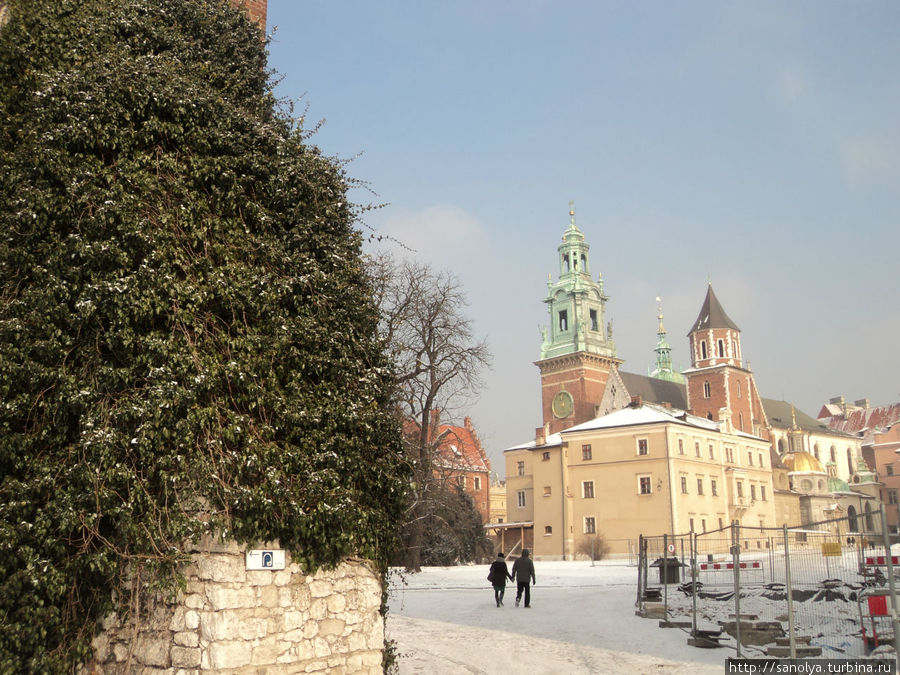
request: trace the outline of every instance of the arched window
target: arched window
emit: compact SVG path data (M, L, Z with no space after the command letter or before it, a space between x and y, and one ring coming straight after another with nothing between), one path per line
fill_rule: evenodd
M701 340L700 345L701 359L707 359L708 354L707 353L707 347L706 342L705 340Z
M856 472L857 468L854 464L853 458L853 454L851 448L847 448L847 459L849 471L850 476Z
M784 439L779 439L777 444L779 455L783 455L785 451L784 443Z
M581 254L581 268L583 272L587 272L587 262L585 254Z
M564 254L563 257L563 262L564 272L567 273L570 271L570 264L568 254Z
M818 443L817 442L814 446L814 455L817 460L821 460Z
M722 357L726 356L725 355L724 350L724 342L722 339L718 339L717 344L717 356Z
M847 510L848 516L849 528L851 532L858 532L859 530L857 516L857 512L854 506L850 505Z
M737 398L742 398L742 388L741 381L737 380L736 384L737 394Z
M832 445L830 449L830 460L832 463L836 463L836 450L835 446Z
M739 413L738 421L739 423L739 430L742 431L744 430L743 415L742 413Z
M704 398L710 398L711 394L711 389L709 381L705 381L703 385L704 394Z

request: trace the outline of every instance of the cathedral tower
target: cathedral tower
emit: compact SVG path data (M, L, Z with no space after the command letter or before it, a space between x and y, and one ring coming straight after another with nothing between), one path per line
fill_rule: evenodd
M671 348L667 341L667 334L663 324L663 320L664 316L662 312L661 300L658 296L656 299L659 304L658 320L659 320L657 336L658 340L655 350L656 356L656 367L650 374L651 377L681 384L685 382L685 377L674 369L671 354Z
M622 362L617 359L611 325L605 325L605 304L608 298L603 291L602 275L595 281L591 278L589 252L590 247L575 222L574 207L570 201L570 224L563 234L562 243L558 246L559 280L548 279L548 294L544 301L548 308L550 322L549 329L544 328L540 360L536 362L541 374L543 420L552 433L595 417L595 408L603 396L610 371Z
M715 420L729 420L735 430L767 437L765 416L751 371L743 366L740 328L728 317L709 284L707 294L698 317L688 335L692 367L684 373L687 381L686 389L688 406L692 414Z

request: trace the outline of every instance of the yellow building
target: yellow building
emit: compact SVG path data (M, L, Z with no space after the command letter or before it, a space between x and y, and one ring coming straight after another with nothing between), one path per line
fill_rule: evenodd
M715 530L738 520L747 525L771 527L776 525L769 441L733 429L728 422L716 422L680 411L635 400L631 406L547 436L540 429L534 442L505 450L509 521L534 523L534 556L546 559L572 559L585 550L585 542L601 533L613 553L627 553L641 534L677 534Z

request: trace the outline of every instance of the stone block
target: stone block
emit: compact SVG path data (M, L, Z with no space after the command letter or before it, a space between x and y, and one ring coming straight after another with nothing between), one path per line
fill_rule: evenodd
M328 597L327 601L328 611L332 614L337 614L345 611L347 604L344 596L338 593L336 593Z
M291 645L278 639L274 636L261 641L253 646L251 656L251 665L256 666L262 666L275 664L280 656L289 650Z
M170 631L177 632L183 631L185 628L185 621L184 621L186 609L183 607L177 607L171 617L168 627Z
M180 632L174 634L173 639L175 645L186 647L198 647L200 642L199 637L196 632Z
M249 587L235 588L227 588L219 586L210 586L207 590L207 597L212 609L217 611L229 609L252 608L256 606L256 594L254 589Z
M315 580L309 584L310 592L313 598L322 598L330 596L333 592L333 586L331 582L326 580Z
M333 635L338 636L343 635L345 627L345 622L337 619L325 619L320 622L318 627L319 629L319 635L324 636Z
M236 583L245 583L247 574L244 556L224 555L206 555L198 558L197 562L198 570L198 578L202 580L210 580L215 582Z
M196 647L183 647L175 646L171 648L171 662L173 667L186 668L192 668L199 667L201 662L201 650Z
M203 609L205 604L205 594L194 593L184 595L183 603L184 607L190 609Z
M288 585L291 581L292 577L291 572L287 569L283 570L279 570L273 573L273 583L279 587Z
M279 589L273 585L258 587L258 605L267 608L275 608L280 607L280 598ZM271 573L269 576L271 582Z
M272 571L258 571L252 570L246 572L246 583L252 586L268 586L273 584L274 576Z
M191 630L195 630L199 627L200 621L200 616L198 612L194 610L187 610L184 615L184 624L186 629Z
M245 641L236 641L234 642L219 642L211 643L206 651L208 662L208 668L216 671L220 671L228 669L238 668L249 665L251 660L251 648Z
M139 639L134 650L134 656L137 661L143 665L148 666L152 666L165 667L169 666L169 655L170 641L168 636L145 639Z

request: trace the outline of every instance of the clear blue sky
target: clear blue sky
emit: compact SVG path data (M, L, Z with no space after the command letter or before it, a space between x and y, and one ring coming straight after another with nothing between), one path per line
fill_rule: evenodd
M743 348L763 396L791 401L813 417L830 396L869 397L875 405L900 400L900 5L897 1L695 2L492 0L416 1L269 0L270 64L283 78L276 91L306 113L307 128L326 120L312 140L325 154L350 159L348 175L368 182L373 192L354 190L354 201L389 204L365 217L370 228L403 241L421 259L456 272L466 289L477 333L488 338L495 358L479 400L468 410L499 474L503 475L502 449L529 440L541 422L538 359L548 273L557 274L556 247L568 222L568 201L575 200L578 224L590 244L592 273L602 272L622 369L644 374L653 363L657 328L655 296L661 296L676 368L689 367L686 334L701 308L709 278L726 311L742 330Z

